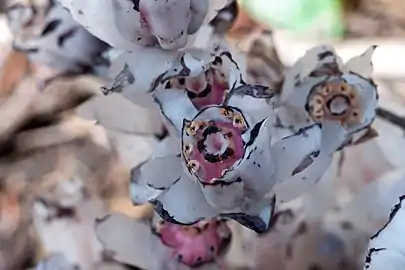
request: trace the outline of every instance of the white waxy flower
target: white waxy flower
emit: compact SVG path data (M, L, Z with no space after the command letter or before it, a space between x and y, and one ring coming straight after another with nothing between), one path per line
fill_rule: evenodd
M184 226L161 221L154 222L135 220L122 214L116 213L112 213L96 221L96 234L103 245L107 253L111 254L115 260L144 269L157 270L164 269L173 270L178 269L185 270L199 267L198 269L210 270L217 269L217 264L228 247L231 239L231 232L225 221L217 218L200 222L192 226Z
M107 47L107 45L90 34L72 18L68 11L63 8L59 3L49 0L37 2L33 1L29 4L19 0L8 8L6 13L10 28L14 36L14 49L22 51L35 63L44 64L62 73L69 72L83 72L92 68L101 54Z
M209 104L222 104L226 93L240 80L239 68L229 52L213 51L196 48L183 51L165 51L158 48L146 48L140 47L135 50L121 54L114 62L111 68L110 76L113 81L103 90L107 94L113 92L117 92L122 94L128 99L145 107L145 95L151 95L157 88L174 89L187 92L191 99L195 100L200 107Z
M184 104L191 100L192 104L190 109L194 115L198 110L210 105L219 105L226 103L235 106L243 104L262 116L267 117L272 111L272 107L268 105L266 100L274 95L269 88L257 85L245 84L242 78L243 66L239 65L238 57L228 51L226 44L220 44L209 49L193 48L182 51L165 51L158 48L144 48L140 47L136 50L122 54L114 63L111 69L111 75L112 81L108 86L103 88L105 94L119 93L132 102L144 107L155 106L154 101L161 107L160 96L173 98L172 102L164 102L168 106L177 106L178 98L186 100ZM179 127L183 124L181 114L176 118L180 121L175 125ZM170 94L174 91L178 94ZM153 64L157 62L161 65Z
M269 227L275 201L271 191L274 185L281 182L292 182L293 196L297 196L310 185L318 181L330 163L333 153L340 144L329 140L330 135L336 128L322 130L318 125L310 126L270 146L271 140L269 121L265 118L252 117L241 108L223 105L211 105L198 111L188 97L187 92L158 90L154 95L169 126L181 136L181 153L176 151L157 157L153 157L140 167L133 169L131 188L132 198L135 203L152 203L156 211L167 221L184 224L192 224L202 219L220 215L232 218L244 225L258 232L265 232ZM286 197L291 189L280 190Z
M59 0L71 13L74 18L94 35L114 47L125 50L132 50L139 46L152 46L159 44L162 48L170 50L185 47L189 35L196 33L205 19L208 9L209 4L208 0L159 0L155 1L143 0L100 0L96 2L89 0Z
M371 58L376 46L372 46L361 55L353 58L344 64L331 46L323 45L309 50L287 73L279 98L281 107L279 113L281 123L286 126L304 126L311 122L322 123L329 121L338 122L342 127L342 131L351 136L357 133L362 132L369 127L375 118L378 95L376 86L371 78L372 68ZM353 140L353 136L347 139Z
M405 243L403 239L405 219L405 213L404 202L405 196L403 195L399 198L399 202L394 206L390 215L389 220L376 234L372 236L368 248L368 250L365 261L364 270L376 270L385 269L396 270L403 269L405 264Z

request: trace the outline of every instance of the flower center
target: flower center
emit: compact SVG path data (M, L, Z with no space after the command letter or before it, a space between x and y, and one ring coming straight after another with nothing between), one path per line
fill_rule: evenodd
M342 115L346 113L346 111L350 109L350 101L346 96L340 95L338 95L334 97L327 102L327 105L331 114L334 115Z
M185 78L185 87L187 91L197 94L197 95L202 92L207 88L207 85L208 83L204 73L196 77L189 77Z
M360 119L360 110L357 92L355 90L352 86L348 84L344 81L339 79L340 80L335 80L328 83L315 89L309 101L309 112L314 121L319 122L325 120L339 121L346 124L357 123Z
M189 226L185 226L169 223L163 221L159 223L155 230L164 245L173 249L175 258L182 263L189 266L196 266L212 262L230 242L231 233L225 221L214 219L206 221L202 221L194 225Z
M217 155L222 155L227 149L230 144L229 140L220 132L215 132L217 133L210 134L205 138L204 144L206 151L208 154Z
M205 160L211 163L223 162L228 159L232 159L235 153L235 145L233 139L232 131L226 129L226 127L220 128L214 123L210 123L204 130L201 134L197 144L198 151L203 155Z
M231 168L235 162L242 158L244 154L244 143L241 136L246 128L244 118L238 113L234 113L230 111L223 110L224 121L192 122L187 129L188 134L192 136L191 142L184 145L183 153L189 169L198 177L201 182L208 184L212 184L223 176L225 172Z

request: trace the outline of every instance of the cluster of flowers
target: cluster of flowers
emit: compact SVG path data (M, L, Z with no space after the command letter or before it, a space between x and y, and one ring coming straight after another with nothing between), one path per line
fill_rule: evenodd
M31 57L50 62L62 69L68 64L69 68L92 64L106 42L121 53L111 64L111 82L101 90L106 94L120 94L137 105L150 108L158 106L169 134L158 146L150 159L132 170L130 187L133 204L151 203L163 222L141 223L115 213L97 221L97 233L106 247L114 252L116 259L150 269L164 269L159 265L146 265L134 260L131 255L135 250L142 254L138 244L130 244L135 240L118 237L125 228L147 238L152 246L159 238L160 248L170 248L173 260L192 267L214 261L230 240L230 232L224 219L232 219L258 233L264 233L271 228L276 204L291 200L305 193L319 181L329 166L335 152L349 145L361 143L369 138L378 98L377 88L372 79L372 55L376 47L372 46L362 54L344 63L331 46L323 45L311 49L287 71L280 89L273 89L246 81L245 56L228 44L213 22L234 20L237 12L237 1L228 1L221 9L213 10L213 0L59 0L63 7L51 0L41 9L17 5L10 8L8 14L14 30L22 38L15 41L16 48L27 52ZM26 40L23 30L34 23L39 11L46 22ZM67 46L75 46L74 54L63 53ZM121 228L116 234L111 232L112 227ZM121 117L136 117L128 112ZM99 40L88 34L85 28Z

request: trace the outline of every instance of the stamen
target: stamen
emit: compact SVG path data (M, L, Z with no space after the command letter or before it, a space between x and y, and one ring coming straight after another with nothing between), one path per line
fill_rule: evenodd
M233 125L237 128L241 130L245 130L246 128L244 118L243 119L242 115L238 114L234 114L233 119Z
M190 170L195 173L199 170L200 165L199 164L196 160L190 160L187 165Z
M191 144L187 144L185 145L184 146L183 153L185 156L189 156L191 153L193 149L193 145Z
M220 114L224 116L229 119L233 119L233 111L229 109L225 108L223 108L220 110Z
M186 130L187 135L193 136L196 135L197 132L200 128L200 124L197 122L190 122L189 125Z

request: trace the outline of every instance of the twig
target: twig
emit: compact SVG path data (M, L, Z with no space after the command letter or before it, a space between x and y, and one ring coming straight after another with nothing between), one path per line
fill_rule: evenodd
M405 131L405 117L403 117L399 116L388 110L380 107L379 106L376 110L376 112L377 116L397 126Z

